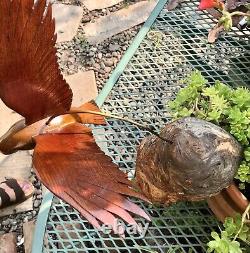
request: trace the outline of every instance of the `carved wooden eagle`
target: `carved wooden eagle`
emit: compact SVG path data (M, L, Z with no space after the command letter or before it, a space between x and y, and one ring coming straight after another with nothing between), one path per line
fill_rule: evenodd
M125 195L146 199L142 194L132 188L132 184L127 177L97 145L93 136L91 129L83 124L106 124L103 116L87 113L79 114L71 112L82 110L100 111L94 102L89 102L78 108L71 108L72 96L72 91L60 72L57 61L55 45L56 41L55 28L55 22L52 18L52 9L51 4L47 5L46 0L38 0L34 4L34 0L0 0L0 97L6 105L25 118L13 125L10 129L0 140L0 151L6 155L24 149L34 149L33 163L36 174L43 184L57 196L71 205L76 209L93 225L98 228L101 222L110 225L114 224L117 215L132 225L136 223L130 212L149 219L148 215L138 206L128 200ZM54 115L60 115L53 124L53 119L47 126L48 118ZM72 115L65 115L69 110Z

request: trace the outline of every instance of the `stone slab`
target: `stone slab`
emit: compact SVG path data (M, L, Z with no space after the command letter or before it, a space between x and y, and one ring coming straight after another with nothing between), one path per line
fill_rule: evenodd
M6 177L7 178L13 177L17 179L28 180L29 180L31 174L32 158L29 151L20 151L13 154L6 156L2 154L0 154L0 182L4 181ZM3 209L0 210L0 217L8 215L15 213L18 213L33 210L33 206L32 197L30 197L30 198L23 202L19 204L12 205Z
M29 221L31 222L27 222L23 224L24 243L24 245L25 253L31 253L32 251L32 245L33 237L35 229L35 222L33 221Z
M123 1L124 0L81 0L81 1L88 10L90 11L98 9L102 9L113 6Z
M53 16L55 20L56 25L55 30L57 34L57 42L63 42L72 40L73 38L76 34L82 17L83 11L82 7L69 5L61 4L53 4L52 6Z
M30 151L19 151L15 153L7 156L0 154L0 182L4 180L6 176L8 178L13 177L25 180L29 180L31 173L30 173L32 165L32 158L29 152Z
M2 136L14 123L22 118L22 116L16 113L5 105L0 98L0 114L1 118L0 123L0 136Z
M94 71L90 70L85 72L80 71L77 73L72 75L66 76L65 77L66 80L70 86L73 92L73 100L72 105L75 106L79 106L83 104L84 103L96 98L98 94L95 77Z
M17 252L16 247L17 240L16 235L16 233L8 233L1 236L0 237L0 253L15 253Z
M21 151L7 156L0 153L0 182L4 181L7 176L7 178L14 177L17 179L29 180L31 174L32 158L29 151ZM0 121L0 136L2 136L14 123L22 118L22 116L14 112L10 109L0 100L0 111L1 119L5 119ZM2 217L10 214L23 212L33 210L32 198L29 199L19 204L13 205L6 208L0 210L0 217Z
M95 23L88 23L84 28L85 36L89 43L93 44L97 44L123 31L142 23L145 22L156 5L158 1L156 0L151 0L149 1L142 1L135 4L131 5L127 8L122 9L111 14L97 19Z

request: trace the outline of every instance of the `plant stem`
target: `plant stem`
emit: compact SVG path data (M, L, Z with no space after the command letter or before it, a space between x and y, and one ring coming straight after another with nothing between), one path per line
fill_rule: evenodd
M46 123L46 125L50 125L48 124L55 118L62 115L72 114L76 114L87 113L95 115L99 115L103 116L107 118L112 118L127 122L137 126L141 129L143 129L147 131L161 139L171 144L173 143L173 142L162 137L149 126L144 125L140 123L134 121L130 119L124 118L118 115L116 115L106 112L102 112L87 110L71 110L58 115L54 115L50 117Z
M232 12L230 15L231 17L236 15L241 16L245 16L250 17L250 13L246 13L238 11L234 11L236 12Z
M233 241L235 241L239 235L243 227L247 216L250 210L250 202L247 207L242 216L240 229L239 229L234 238Z

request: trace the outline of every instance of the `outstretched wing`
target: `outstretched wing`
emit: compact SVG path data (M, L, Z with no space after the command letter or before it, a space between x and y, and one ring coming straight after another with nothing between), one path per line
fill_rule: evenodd
M34 0L0 0L0 97L6 105L18 113L25 117L27 125L51 115L60 113L70 109L72 98L72 94L71 90L61 74L57 62L55 44L56 40L55 29L55 23L52 17L52 9L50 3L46 8L46 0L37 0L34 5Z
M98 228L100 222L113 226L117 215L130 224L137 224L129 212L139 215L149 220L148 215L138 206L128 200L124 195L137 197L146 200L142 194L133 190L131 181L128 180L126 174L119 170L118 166L113 163L110 157L106 156L97 145L91 132L91 129L78 123L75 123L66 127L58 133L52 133L39 136L35 138L36 144L33 159L33 163L35 171L42 183L56 195L74 207L93 225Z

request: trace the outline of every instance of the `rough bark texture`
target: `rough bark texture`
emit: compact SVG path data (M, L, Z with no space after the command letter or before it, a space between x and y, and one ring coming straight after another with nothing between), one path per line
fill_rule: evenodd
M238 168L240 162L242 149L239 143L229 134L221 128L211 123L194 118L186 117L168 124L161 130L161 136L166 139L170 140L174 143L169 143L155 136L150 136L144 139L138 149L136 168L136 179L145 195L153 202L168 204L184 200L194 201L204 199L219 192L224 188L230 185Z

